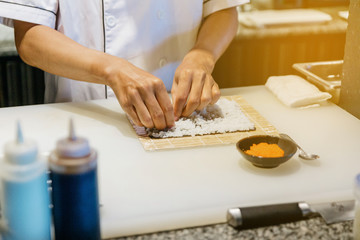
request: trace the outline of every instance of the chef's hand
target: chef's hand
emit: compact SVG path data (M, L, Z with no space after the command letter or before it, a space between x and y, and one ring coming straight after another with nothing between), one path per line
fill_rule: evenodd
M126 60L92 49L83 46L59 32L51 28L41 25L18 21L14 21L16 46L20 56L27 64L40 68L47 72L57 75L76 80L108 85L113 89L122 108L136 125L152 128L163 129L174 125L174 117L173 108L168 94L162 81L154 76L136 67ZM46 42L50 44L42 44Z
M197 49L193 49L185 56L183 61L176 70L171 91L173 104L174 108L175 120L179 119L182 116L188 116L196 110L201 110L210 104L215 104L220 97L220 91L218 86L211 74L215 64L214 58L208 51Z
M165 129L163 128L175 126L173 108L165 86L162 80L122 59L117 59L117 61L123 61L117 66L121 66L120 70L115 66L107 71L113 71L113 74L109 74L108 84L114 91L120 104L125 112L126 112L134 123L139 126L144 126L150 128Z

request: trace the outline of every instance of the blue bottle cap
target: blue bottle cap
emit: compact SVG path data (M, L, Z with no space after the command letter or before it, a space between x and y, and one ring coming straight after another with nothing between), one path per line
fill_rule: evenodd
M90 147L88 142L85 138L77 137L75 134L74 125L72 119L70 119L69 135L68 138L62 139L57 142L56 151L59 156L63 158L79 158L84 157L90 154Z
M23 135L20 124L18 121L17 126L17 133L16 140L11 142L6 143L4 148L5 156L5 161L12 164L23 165L29 164L35 162L37 159L38 151L36 143L32 141L28 140L24 141Z

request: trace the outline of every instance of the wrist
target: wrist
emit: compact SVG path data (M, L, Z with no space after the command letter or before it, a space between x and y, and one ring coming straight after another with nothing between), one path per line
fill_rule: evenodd
M119 61L125 61L121 59L111 55L101 52L94 60L91 65L91 70L90 70L92 74L100 83L113 87L113 86L117 81L116 79L119 73Z
M198 64L204 65L203 66L208 73L212 73L213 70L216 62L215 56L209 51L204 49L196 48L191 49L188 54L184 57L184 61L186 61L190 59L191 61L195 61Z

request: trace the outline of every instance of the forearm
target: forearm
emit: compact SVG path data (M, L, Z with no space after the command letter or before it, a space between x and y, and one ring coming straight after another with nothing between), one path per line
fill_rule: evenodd
M163 129L174 125L174 118L173 109L167 92L165 86L162 81L151 74L133 65L124 59L113 56L100 51L87 48L81 45L59 32L44 26L21 22L15 22L15 38L18 51L22 59L28 64L42 69L46 72L76 80L109 85L113 90L120 104L136 125L150 127L155 127L159 129Z
M201 110L210 104L214 104L220 97L220 92L219 87L211 75L216 62L231 42L236 33L238 24L237 13L236 8L231 8L213 13L206 18L200 28L195 45L185 57L175 73L172 90L171 90L174 107L175 116L177 120L181 116L189 116L195 110Z
M99 51L87 48L67 37L63 34L55 30L45 26L16 21L14 22L15 34L15 38L17 49L21 58L28 64L36 67L53 74L77 80L103 84L109 84L107 81L107 64L112 60L120 61L119 59Z
M237 11L235 7L216 12L208 16L204 21L199 31L196 43L193 50L204 50L210 54L213 58L215 63L220 57L229 45L233 39L237 31L238 24Z

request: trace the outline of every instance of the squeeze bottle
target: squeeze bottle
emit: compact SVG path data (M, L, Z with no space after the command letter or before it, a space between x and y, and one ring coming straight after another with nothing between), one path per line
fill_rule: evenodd
M1 209L1 236L3 240L44 240L51 239L51 221L50 198L48 188L48 178L46 161L39 159L37 145L32 141L23 139L20 123L18 123L17 130L17 140L6 143L4 149L4 157L1 161L0 165L1 197L0 201Z
M98 190L97 175L97 152L92 148L90 148L88 141L84 138L75 136L73 121L70 119L70 131L68 137L57 141L56 148L50 155L49 159L50 173L52 184L53 218L54 222L55 237L57 240L66 239L66 240L77 239L96 240L101 238L100 228Z

